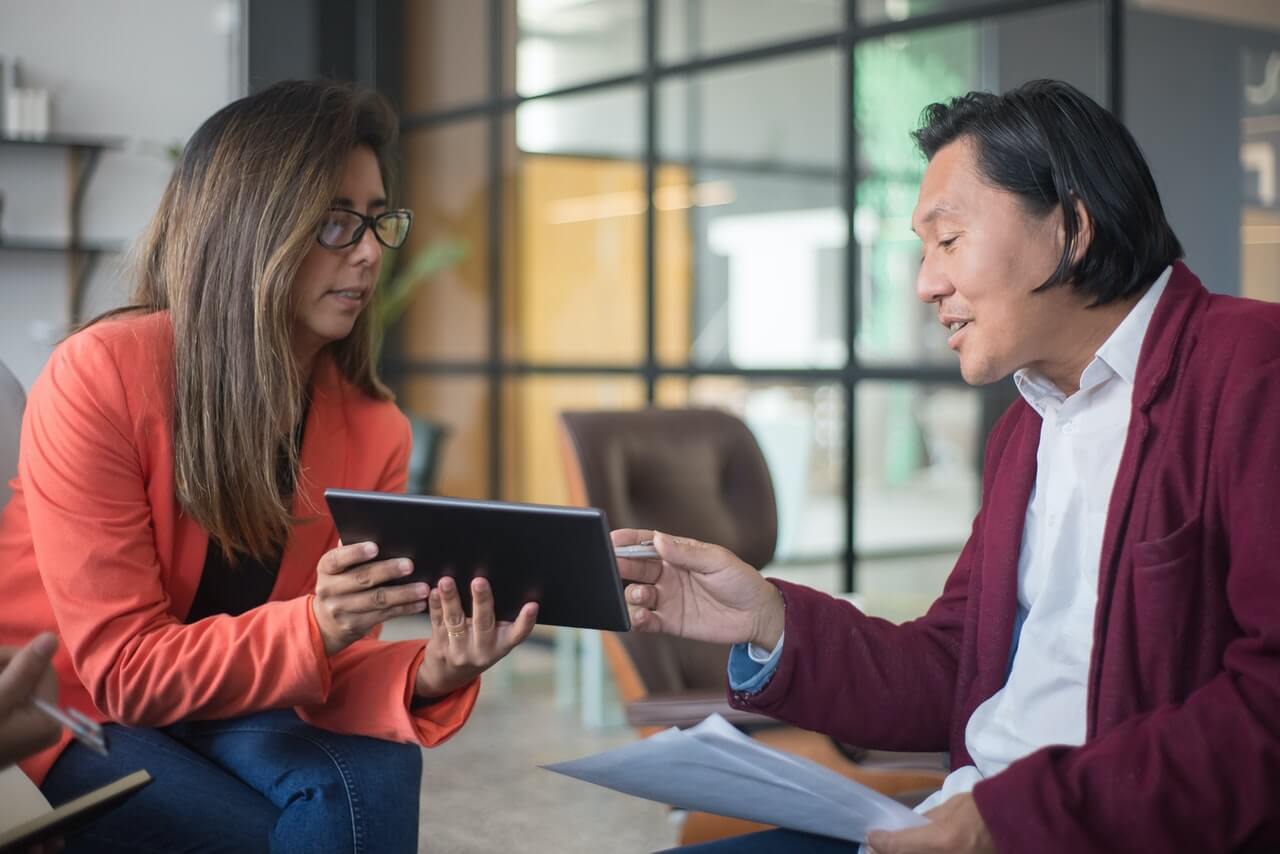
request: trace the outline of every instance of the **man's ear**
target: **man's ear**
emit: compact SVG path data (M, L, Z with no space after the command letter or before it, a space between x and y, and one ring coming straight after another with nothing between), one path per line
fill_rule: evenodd
M1082 200L1073 191L1071 198L1077 220L1077 232L1075 245L1072 253L1071 262L1072 268L1079 263L1090 246L1092 238L1092 219ZM1065 222L1059 221L1059 239L1060 245L1066 245Z

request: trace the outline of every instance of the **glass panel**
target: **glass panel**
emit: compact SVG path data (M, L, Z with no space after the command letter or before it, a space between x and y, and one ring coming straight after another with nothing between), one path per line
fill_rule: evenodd
M848 511L843 492L845 414L845 397L841 386L830 384L814 385L748 380L738 377L663 378L657 385L657 404L668 407L712 407L734 413L744 420L755 436L769 465L777 500L779 533L774 564L826 564L826 569L813 573L813 580L826 583L844 550L844 517Z
M855 551L860 558L885 557L904 552L938 554L954 559L968 537L980 501L980 463L983 444L980 392L963 386L931 385L902 382L865 381L858 384L855 399L857 456L855 460L856 488Z
M487 133L484 121L474 120L430 130L409 132L404 139L406 206L414 210L414 222L406 245L397 254L398 270L409 270L421 259L432 272L422 278L390 349L407 360L437 360L485 359L488 351L488 275L487 271L488 213Z
M488 3L471 0L417 0L404 4L403 81L404 112L409 115L437 111L486 99L489 85L489 36Z
M659 59L664 64L674 64L694 58L724 53L833 31L842 27L844 0L807 0L803 2L780 3L775 0L660 0L659 15L660 38Z
M918 16L946 12L951 12L984 5L990 5L991 0L855 0L858 22L865 25L870 25L903 20Z
M855 601L865 613L899 623L922 616L941 593L946 580L954 566L959 549L954 553L903 557L862 559L857 563Z
M1125 30L1125 119L1147 158L1169 220L1185 251L1187 263L1210 290L1268 300L1280 300L1280 195L1277 191L1277 170L1280 164L1280 8L1277 4L1199 4L1181 0L1144 0L1127 10ZM1177 108L1177 119L1163 112Z
M1243 173L1244 194L1241 224L1241 247L1242 261L1241 294L1246 297L1280 302L1280 195L1277 191L1277 168L1280 164L1280 34L1273 34L1271 47L1252 46L1242 48L1244 75L1242 99L1240 166Z
M485 377L419 376L402 381L397 388L397 402L411 419L422 423L415 425L415 455L422 455L425 467L431 468L433 443L437 446L434 450L434 488L427 490L435 494L479 499L488 497L489 464L488 459L490 412L488 402L488 384Z
M658 208L680 201L693 246L688 269L660 264L657 280L685 307L689 322L673 326L665 323L667 307L659 306L658 348L664 363L752 367L834 367L846 362L844 258L848 219L841 204L838 63L836 51L821 51L662 82L660 89L661 130L660 157L670 168L684 170L685 187L671 189L672 198L656 197ZM692 291L669 280L670 275L693 280ZM659 259L681 250L658 244Z
M580 94L537 99L523 103L516 111L516 142L520 152L583 156L624 158L641 163L644 152L644 103L642 90L636 86L624 86Z
M917 300L914 287L921 245L909 226L925 164L909 135L917 126L924 106L976 89L1004 91L1030 79L1050 77L1066 80L1100 101L1104 96L1101 49L1102 16L1098 4L1086 3L870 40L855 48L859 183L854 227L860 255L857 295L859 315L855 346L858 358L867 362L954 363L936 319L936 309Z
M531 102L520 107L515 119L520 152L514 155L516 182L513 207L515 247L505 256L510 262L504 316L506 352L515 360L542 363L639 364L645 356L644 232L645 192L644 168L638 153L642 144L634 132L641 113L639 90L630 87L624 91ZM534 109L556 121L543 127L529 117Z
M523 95L537 94L585 82L639 71L643 62L643 0L516 0L516 90Z
M572 377L528 376L509 380L504 385L504 498L510 500L561 505L569 503L570 498L565 478L565 465L558 422L560 412L568 410L608 410L641 408L645 402L645 387L642 380L630 377L604 376L576 376Z

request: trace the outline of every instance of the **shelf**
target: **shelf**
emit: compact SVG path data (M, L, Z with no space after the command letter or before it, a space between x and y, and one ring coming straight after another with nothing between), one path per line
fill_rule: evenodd
M64 134L47 134L39 137L23 136L7 136L0 134L0 145L72 148L77 149L98 151L124 149L125 139L121 137L95 137L86 135Z
M63 240L35 238L12 238L0 236L0 252L31 252L46 253L69 252L96 253L119 253L125 251L125 243L109 243L83 242L73 243Z

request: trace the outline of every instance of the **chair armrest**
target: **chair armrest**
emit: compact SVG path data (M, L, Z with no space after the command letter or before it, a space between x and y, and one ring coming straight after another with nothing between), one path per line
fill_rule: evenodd
M625 710L627 722L630 726L638 728L653 727L674 727L685 728L695 725L713 713L719 714L735 726L747 728L779 725L779 721L760 714L738 710L730 707L723 691L689 691L669 694L651 695L627 704Z

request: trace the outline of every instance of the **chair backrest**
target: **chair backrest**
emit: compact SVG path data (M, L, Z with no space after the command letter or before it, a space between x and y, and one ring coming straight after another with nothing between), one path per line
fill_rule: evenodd
M675 410L652 409L629 411L566 412L561 415L562 437L570 490L574 502L603 509L612 528L649 528L723 545L756 568L764 567L773 557L777 536L777 515L774 489L765 459L750 429L738 418L722 411L693 409ZM614 672L624 701L638 699L637 695L667 694L723 688L727 650L722 646L662 636L632 633L616 635L634 671L630 674Z
M4 507L11 495L9 480L17 475L18 451L22 417L25 405L25 394L21 384L4 365L0 362L0 511Z

